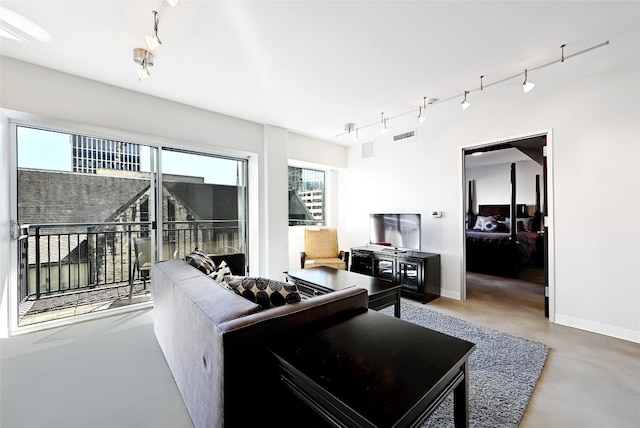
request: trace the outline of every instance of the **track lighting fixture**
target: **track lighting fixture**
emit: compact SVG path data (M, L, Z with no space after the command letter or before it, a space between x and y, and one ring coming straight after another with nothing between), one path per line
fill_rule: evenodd
M426 117L423 112L423 109L426 110L426 97L423 97L423 106L420 106L419 109L418 120L421 124L422 123L426 120Z
M356 124L354 123L346 123L345 126L345 132L346 130L349 134L353 131L355 131L355 135L353 139L353 140L357 142L359 137L358 133L358 129Z
M145 49L141 48L137 48L133 50L133 59L135 63L141 65L141 68L136 71L140 80L144 80L150 76L149 72L148 67L153 66L153 54Z
M461 104L463 110L465 110L471 106L471 103L467 101L467 94L470 92L465 90L464 93L464 98Z
M536 85L532 82L528 81L527 76L528 69L525 69L525 76L522 88L523 88L524 93L527 93L531 91L535 86Z
M154 10L153 12L152 10L154 17L154 26L153 35L151 36L145 36L146 41L149 48L149 50L153 50L157 47L162 44L158 36L158 27L159 21L158 16L158 12Z
M524 93L529 93L536 85L528 80L528 69L535 71L559 63L565 62L565 60L578 56L599 48L609 45L609 41L605 41L591 46L579 51L565 56L565 51L566 44L560 45L561 51L561 58L525 69L524 81L522 85ZM472 104L467 100L467 96L471 91L483 90L487 87L498 85L511 80L520 78L522 74L516 73L492 81L486 85L484 83L484 75L480 75L480 83L479 88L473 88L470 90L465 90L463 95L464 97L461 106L464 111ZM426 104L432 105L459 99L460 94L458 93L443 99L435 98L431 98L428 102L424 96L422 106L419 106L417 118L422 124L426 119ZM377 121L372 122L355 128L356 137L353 139L357 141L359 129L364 129L379 126ZM387 119L382 112L380 121L381 125L380 132L384 134L387 132ZM392 119L407 115L411 115L415 118L415 110L413 107L411 110L392 116ZM339 138L354 129L349 130L345 128L345 132L335 135ZM147 65L151 66L152 62Z
M380 131L382 134L386 134L388 129L387 128L387 120L388 119L384 118L384 112L382 112L381 115L381 119L382 127L380 130Z

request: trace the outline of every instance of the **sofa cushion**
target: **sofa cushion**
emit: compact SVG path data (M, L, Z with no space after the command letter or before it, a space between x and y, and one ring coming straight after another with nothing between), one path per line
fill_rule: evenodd
M197 247L196 247L193 252L189 254L185 257L185 261L202 272L207 275L211 275L215 271L216 267L214 263L208 255L203 251Z
M346 269L346 265L345 261L339 258L318 258L314 259L306 260L305 261L304 269L324 266L331 267L331 268L344 270Z
M257 303L262 307L266 309L287 304L300 302L301 298L296 285L291 283L287 283L266 278L256 277L234 277L228 281L228 286L238 294L253 302Z

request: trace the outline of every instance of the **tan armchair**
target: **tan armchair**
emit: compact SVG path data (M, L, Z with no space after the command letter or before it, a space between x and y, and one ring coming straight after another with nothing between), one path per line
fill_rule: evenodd
M305 229L304 240L304 251L300 253L301 259L301 268L311 268L321 266L327 266L337 269L348 270L349 252L341 251L338 250L338 245L337 230L329 228L323 228L319 229Z

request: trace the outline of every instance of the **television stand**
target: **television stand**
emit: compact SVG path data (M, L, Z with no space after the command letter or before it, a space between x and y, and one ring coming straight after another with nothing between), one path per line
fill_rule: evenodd
M440 254L409 250L398 250L394 247L374 246L367 246L351 248L351 271L379 278L401 286L401 292L403 296L419 300L423 303L430 301L440 296Z

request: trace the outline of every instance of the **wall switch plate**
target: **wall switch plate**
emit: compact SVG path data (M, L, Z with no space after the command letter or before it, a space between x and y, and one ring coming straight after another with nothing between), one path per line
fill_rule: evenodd
M442 212L440 211L432 211L431 215L433 216L431 217L438 218L442 217Z

